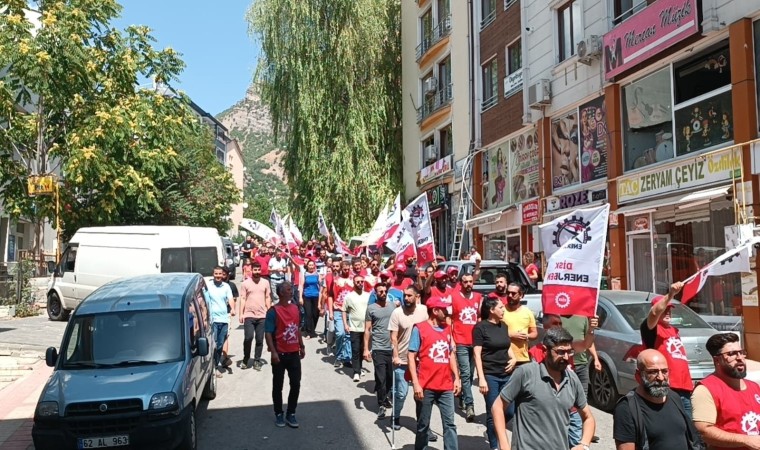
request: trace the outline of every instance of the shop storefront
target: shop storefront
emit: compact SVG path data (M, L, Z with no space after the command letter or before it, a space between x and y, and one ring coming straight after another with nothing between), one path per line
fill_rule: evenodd
M434 241L439 254L444 256L449 255L450 247L450 232L451 214L449 190L449 185L447 184L441 184L425 191L427 196L429 208Z
M481 164L483 185L482 192L483 212L467 221L467 229L477 229L477 233L482 237L484 258L520 263L524 252L523 239L527 233L527 227L523 225L522 211L524 205L535 205L539 195L539 159L538 138L535 128L530 128L494 146L482 154Z

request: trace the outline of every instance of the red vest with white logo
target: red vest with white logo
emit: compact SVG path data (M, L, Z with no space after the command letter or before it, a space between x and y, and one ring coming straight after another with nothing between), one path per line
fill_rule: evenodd
M457 345L471 346L473 342L472 332L478 320L478 312L482 297L479 293L471 292L471 296L469 299L464 296L461 291L457 289L452 294L452 313L451 317L452 325L452 337Z
M300 351L299 329L300 321L300 311L297 305L291 304L281 306L274 306L276 320L275 337L276 348L278 353L292 353Z
M754 382L745 379L746 389L742 391L735 390L715 375L710 375L698 383L707 388L713 398L717 413L715 427L727 432L746 435L760 435L760 386ZM714 450L721 450L724 448L715 446ZM739 447L742 449L747 447Z
M353 281L351 277L346 277L338 276L334 277L332 286L333 288L333 298L334 304L333 309L338 310L342 309L345 299L346 295L353 291Z
M416 325L420 336L420 348L417 354L418 362L418 379L423 389L441 392L454 390L453 382L454 378L450 365L451 334L447 324L438 332L427 320Z
M441 299L445 304L452 305L452 290L448 286L441 290L437 286L433 285L430 289L430 299L437 298Z
M671 389L675 389L690 392L693 390L693 382L691 377L685 348L681 339L677 328L673 327L664 327L658 323L656 330L657 335L653 346L665 356L670 371L669 380Z
M398 289L402 291L414 284L413 280L411 278L405 277L403 277L401 283L397 282L397 280L395 277L391 282L391 287L394 288Z

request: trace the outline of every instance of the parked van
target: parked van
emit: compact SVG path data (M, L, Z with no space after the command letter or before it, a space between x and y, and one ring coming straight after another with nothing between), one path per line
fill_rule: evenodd
M78 230L65 248L58 266L50 262L48 269L52 274L47 291L47 310L50 320L66 320L71 312L85 297L104 284L118 278L147 274L177 272L199 273L210 280L215 266L226 265L222 240L215 228L169 226L116 226L84 228Z
M209 350L215 346L209 309L204 298L205 280L198 274L171 273L139 276L113 281L97 289L76 308L66 328L59 353L53 346L46 351L46 363L55 368L43 389L36 407L32 435L36 449L74 449L128 446L132 448L149 449L196 449L196 409L202 398L213 399L216 395L216 379L212 355Z

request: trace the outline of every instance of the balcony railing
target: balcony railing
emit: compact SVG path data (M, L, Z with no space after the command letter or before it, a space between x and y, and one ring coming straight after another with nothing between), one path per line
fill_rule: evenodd
M416 48L416 60L419 61L429 49L451 33L451 18L450 15L442 19L430 33L423 37L422 41Z
M432 114L442 108L450 104L452 99L452 84L450 83L436 90L435 94L427 96L420 107L417 111L417 123L419 123Z
M480 26L481 31L489 25L494 22L496 15L496 10L494 9L482 19Z
M485 111L490 108L494 106L498 103L498 96L499 95L495 94L490 97L482 102L481 108L481 112Z

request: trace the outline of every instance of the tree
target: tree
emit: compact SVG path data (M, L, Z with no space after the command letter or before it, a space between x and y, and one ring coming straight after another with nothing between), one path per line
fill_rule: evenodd
M25 189L28 174L60 173L61 215L66 235L70 236L79 226L149 223L180 223L215 226L224 230L231 203L238 195L230 176L213 158L212 136L199 123L183 95L168 95L165 89L140 89L137 81L142 78L153 79L159 86L173 82L184 67L181 57L170 48L156 51L152 45L154 41L146 27L130 27L122 32L111 27L110 22L122 9L115 0L40 0L34 3L38 12L29 12L27 0L6 0L0 15L0 67L7 68L0 73L0 198L11 216L32 218L37 224L37 252L41 251L42 221L54 217L55 205L52 197L30 197ZM221 198L227 202L217 206L205 202Z
M318 211L322 210L345 236L366 231L385 202L392 199L402 186L400 8L399 0L256 0L249 11L248 18L252 33L261 39L261 53L256 80L261 86L262 99L270 108L275 136L286 152L285 169L288 178L290 210L309 233L315 231Z

